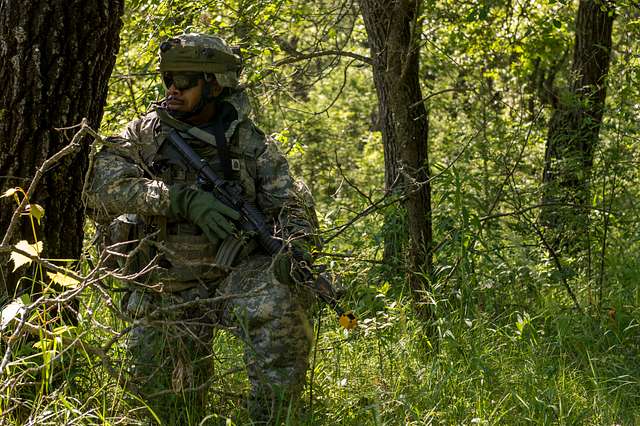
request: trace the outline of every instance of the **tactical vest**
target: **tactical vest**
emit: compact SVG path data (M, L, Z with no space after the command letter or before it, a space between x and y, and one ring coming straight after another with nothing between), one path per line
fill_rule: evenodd
M226 168L223 163L218 144L208 128L195 128L159 113L153 119L154 143L145 145L147 151L142 152L143 160L153 174L152 178L161 180L168 185L181 184L198 189L209 190L199 179L198 173L185 164L166 139L168 133L175 127L200 156L207 160L215 172L233 185L239 186L245 199L253 203L256 199L257 157L265 149L264 134L248 120L235 120L226 129ZM135 262L143 266L157 255L157 265L148 277L149 281L163 284L165 291L177 291L192 286L198 281L210 282L226 275L228 268L255 249L258 244L248 239L241 241L232 236L223 241L210 241L195 224L181 220L171 220L163 216L142 218L146 234L157 231L153 250L147 250L144 260Z

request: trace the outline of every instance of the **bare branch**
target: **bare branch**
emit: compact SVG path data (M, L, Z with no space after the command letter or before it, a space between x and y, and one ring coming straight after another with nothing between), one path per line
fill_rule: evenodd
M371 58L352 52L348 52L340 50L326 50L322 51L305 54L301 53L291 57L285 58L275 62L274 65L276 67L295 63L310 59L329 56L340 56L349 57L362 62L368 65L373 66L373 61Z
M68 155L76 153L80 148L80 140L91 130L86 119L85 117L80 125L81 128L74 136L69 144L61 150L45 161L37 171L24 197L19 206L15 210L2 242L0 243L0 247L5 246L9 243L17 225L18 219L23 211L31 195L39 183L44 173L63 158Z

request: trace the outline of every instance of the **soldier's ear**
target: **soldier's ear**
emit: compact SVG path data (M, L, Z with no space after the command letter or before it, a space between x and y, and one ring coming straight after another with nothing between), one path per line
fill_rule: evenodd
M222 92L223 91L223 87L221 86L220 85L217 80L215 80L211 82L212 94L215 97L219 96Z

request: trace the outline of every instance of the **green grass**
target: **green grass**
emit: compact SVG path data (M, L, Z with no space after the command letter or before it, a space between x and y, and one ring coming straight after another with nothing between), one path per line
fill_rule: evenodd
M569 308L560 290L548 288L525 310L522 306L494 303L490 312L471 300L441 303L437 310L439 317L434 327L427 327L414 317L409 306L401 296L376 295L376 312L362 310L359 329L350 333L340 330L332 316L325 314L321 322L321 332L312 355L313 381L304 393L304 415L285 421L292 425L427 425L431 424L490 425L534 424L539 425L633 425L640 422L640 316L637 292L610 293L609 298L616 315L608 308L582 315ZM130 396L102 366L102 360L79 346L69 349L49 364L48 370L32 370L43 363L43 352L32 338L19 345L6 369L0 402L2 409L1 424L138 424L144 404ZM242 345L229 333L220 331L212 342L217 379L212 388L210 414L235 420L235 424L248 424L242 396L249 386L242 365ZM96 311L85 313L76 332L91 331L82 338L96 347L103 345L122 324L120 320L111 317L102 299L89 290L83 300ZM109 351L116 372L125 367L120 340ZM98 318L103 327L95 327Z
M341 342L336 332L325 332L318 346L334 349L324 352L316 367L318 402L314 413L322 424L563 424L636 424L638 416L640 370L637 366L638 346L637 320L621 330L607 318L580 318L571 313L550 307L519 330L518 315L513 314L494 320L482 313L474 319L465 319L455 311L440 323L439 350L428 350L421 325L414 321L406 322L401 315L387 317L376 329L373 325Z

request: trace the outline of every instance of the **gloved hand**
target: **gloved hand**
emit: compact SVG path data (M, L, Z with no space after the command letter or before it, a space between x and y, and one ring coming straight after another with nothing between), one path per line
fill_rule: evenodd
M302 279L302 276L297 268L301 266L293 257L293 253L291 249L284 249L275 256L273 263L273 271L276 278L279 281L284 284L291 285ZM302 242L296 241L291 244L295 247L296 251L300 251L303 255L303 260L306 264L306 267L310 267L312 263L313 259L311 255Z
M170 214L175 217L185 219L198 226L211 241L223 240L233 232L235 228L233 224L230 220L237 220L241 217L238 212L220 202L214 195L203 191L193 189L179 185L174 185L169 188L170 201Z

